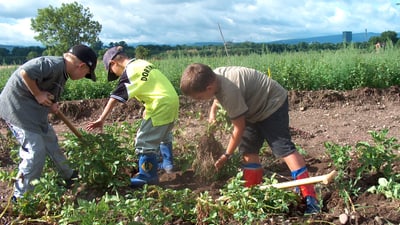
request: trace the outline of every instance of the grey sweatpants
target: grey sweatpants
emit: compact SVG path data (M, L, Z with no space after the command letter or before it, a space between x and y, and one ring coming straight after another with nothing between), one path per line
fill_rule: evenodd
M173 139L172 130L174 126L174 122L165 125L157 126L153 126L151 119L147 120L143 119L140 127L137 133L136 137L135 152L138 154L146 154L150 153L159 154L159 147L161 143L172 143Z
M19 152L21 160L17 177L15 184L14 196L18 198L22 197L25 192L29 190L33 190L32 181L40 178L43 168L45 164L46 156L49 156L52 160L63 178L66 179L70 178L73 172L67 163L67 159L59 147L58 143L58 139L52 126L49 124L47 133L36 133L25 130L8 123L9 127L21 146Z

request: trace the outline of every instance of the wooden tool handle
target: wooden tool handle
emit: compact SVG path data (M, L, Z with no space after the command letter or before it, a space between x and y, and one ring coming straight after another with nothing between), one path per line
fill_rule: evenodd
M60 111L58 111L56 115L65 123L68 127L77 137L81 139L82 138L82 134L77 130L64 114Z
M296 187L302 185L312 184L319 183L327 184L332 181L337 174L338 173L334 170L329 173L324 175L323 175L312 177L296 180L269 185L264 186L260 186L260 189L266 189L271 186L279 189L290 188Z
M59 109L56 115L68 126L68 128L80 139L82 139L82 135L81 134L73 125L67 118ZM48 96L48 98L52 101L54 101L55 98L54 95L53 95L49 93Z

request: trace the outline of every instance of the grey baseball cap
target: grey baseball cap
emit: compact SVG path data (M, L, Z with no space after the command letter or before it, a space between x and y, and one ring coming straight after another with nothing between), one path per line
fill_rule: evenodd
M103 57L103 61L105 68L108 72L108 81L112 81L118 79L118 76L111 71L110 70L110 61L114 59L117 55L123 52L123 50L117 46L111 48L106 51Z

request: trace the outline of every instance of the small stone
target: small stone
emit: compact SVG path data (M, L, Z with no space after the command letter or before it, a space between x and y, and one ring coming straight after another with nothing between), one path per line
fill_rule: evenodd
M376 215L374 219L378 225L382 225L383 223L382 219L380 218L382 217L377 216Z
M134 219L135 222L143 222L144 221L142 217L140 216L136 216Z
M346 224L348 222L348 218L349 219L347 214L340 214L339 216L339 220L340 224Z

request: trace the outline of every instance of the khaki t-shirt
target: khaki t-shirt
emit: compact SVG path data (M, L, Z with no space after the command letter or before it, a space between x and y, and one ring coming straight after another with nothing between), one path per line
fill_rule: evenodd
M274 80L269 78L268 76L254 69L236 66L232 66L228 67L220 67L213 70L218 75L219 89L215 96L222 106L227 111L229 118L234 119L244 114L245 114L247 121L253 123L264 120L278 109L284 103L287 98L287 90Z

